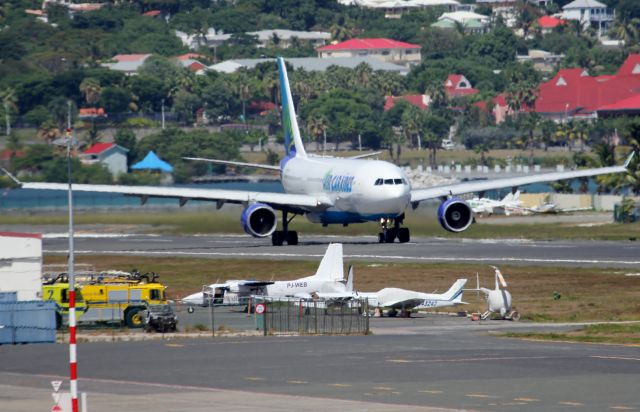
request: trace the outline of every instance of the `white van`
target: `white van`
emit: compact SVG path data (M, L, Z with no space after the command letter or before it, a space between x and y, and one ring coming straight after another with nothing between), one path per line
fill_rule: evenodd
M442 149L447 150L453 150L455 147L456 146L454 142L450 139L443 139L441 143L441 145Z

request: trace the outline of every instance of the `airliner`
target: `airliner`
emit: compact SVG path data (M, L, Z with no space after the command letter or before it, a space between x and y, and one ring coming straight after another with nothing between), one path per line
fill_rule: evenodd
M285 141L285 155L278 166L197 158L187 159L243 166L249 166L279 171L285 193L168 187L74 184L73 191L116 193L140 197L143 205L149 197L176 198L182 206L190 200L202 200L215 202L218 209L226 203L242 204L244 208L239 219L246 234L259 238L271 238L273 246L297 245L299 241L297 231L288 229L293 217L304 215L312 222L324 225L339 224L345 226L357 223L378 222L381 229L378 235L379 243L410 242L410 229L403 226L406 208L417 208L420 202L430 199L442 199L437 214L439 222L444 229L451 232L462 232L469 228L474 219L472 208L456 195L503 188L515 189L522 185L614 173L624 173L634 153L629 156L624 165L474 182L465 182L426 188L412 188L407 177L401 168L389 162L358 156L351 158L326 157L308 154L304 148L299 129L284 59L279 56L278 63L282 108L282 119ZM22 188L57 190L68 190L67 184L21 182L11 176ZM281 229L278 230L277 211L281 212Z

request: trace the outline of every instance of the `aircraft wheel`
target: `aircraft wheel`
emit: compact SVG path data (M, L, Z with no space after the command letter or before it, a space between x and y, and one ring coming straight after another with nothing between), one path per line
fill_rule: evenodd
M284 241L284 233L281 231L274 231L272 235L272 245L275 246L282 246Z
M398 313L397 310L393 309L392 309L388 311L387 314L388 317L396 317Z
M410 233L409 228L399 228L398 233L398 239L400 243L406 243L410 241Z
M402 310L400 313L400 317L404 318L408 318L411 317L411 311L406 310Z
M514 310L510 316L510 319L513 321L518 321L520 320L520 316L519 312L515 311Z
M389 229L386 231L385 238L385 242L388 243L393 243L396 237L396 230L394 229Z
M384 233L380 232L378 235L378 239L379 243L385 243L385 237Z
M286 241L288 245L298 245L298 236L297 231L289 231L287 232Z

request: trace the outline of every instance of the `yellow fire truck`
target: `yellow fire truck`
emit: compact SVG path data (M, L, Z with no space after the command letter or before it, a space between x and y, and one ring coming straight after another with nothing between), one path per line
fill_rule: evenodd
M124 322L129 328L138 328L143 326L143 320L141 312L149 305L168 304L165 294L166 287L157 281L157 274L152 277L137 274L127 278L117 277L110 274L101 274L92 276L78 276L79 280L76 284L76 317L78 322ZM52 300L56 302L59 308L56 319L60 327L64 316L68 316L69 308L68 292L69 288L68 278L66 274L61 274L52 280L46 281L43 285L43 300Z

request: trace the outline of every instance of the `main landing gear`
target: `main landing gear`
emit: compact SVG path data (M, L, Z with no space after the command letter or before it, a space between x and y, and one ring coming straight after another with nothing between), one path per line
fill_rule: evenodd
M272 233L272 246L282 246L285 241L289 245L298 245L298 236L297 231L289 231L288 226L291 221L297 215L293 214L289 219L287 218L288 212L283 210L282 215L282 220L283 230L277 230Z
M378 235L378 239L379 243L393 243L397 237L399 243L406 243L410 241L410 233L409 228L404 227L400 227L404 219L404 213L402 215L394 219L388 219L384 218L380 220L380 224L382 231ZM393 227L390 226L393 221Z

